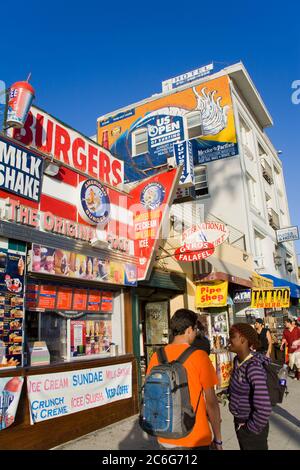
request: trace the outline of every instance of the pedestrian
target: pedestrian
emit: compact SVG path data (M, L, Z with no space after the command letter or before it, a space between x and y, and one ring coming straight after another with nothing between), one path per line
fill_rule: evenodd
M258 336L256 332L249 324L243 323L237 323L231 327L229 334L230 341L229 350L237 355L234 359L233 369L229 386L229 409L234 417L234 424L237 437L239 444L241 450L268 450L269 418L272 410L271 403L267 386L267 375L263 363L269 363L270 361L267 357L258 352L254 352L251 348L256 350L259 346Z
M217 450L222 450L221 423L220 410L214 387L218 382L216 373L212 364L206 352L199 350L195 350L184 363L187 373L189 393L192 406L196 414L196 420L191 432L185 437L176 439L158 438L159 445L164 449L201 450L209 450L210 447ZM178 309L171 319L170 325L173 339L172 343L165 347L165 351L168 361L174 361L192 344L195 339L197 330L197 314L191 310L185 309ZM158 360L157 353L154 353L151 359L148 367L147 374L151 371L152 367L158 365ZM209 425L210 421L212 432Z
M201 322L202 321L198 320L197 325L197 330L196 337L192 344L192 346L200 350L201 350L205 351L209 356L211 351L210 343L209 339L205 336L205 328Z
M256 332L257 332L260 344L259 349L258 347L257 352L261 352L261 353L266 355L269 358L271 358L272 348L272 339L271 334L269 329L265 327L263 320L261 318L257 318L254 325Z
M292 372L295 366L296 368L295 379L300 381L300 328L296 326L292 319L286 317L284 321L285 327L284 331L280 349L282 351L286 344L288 349L289 367Z

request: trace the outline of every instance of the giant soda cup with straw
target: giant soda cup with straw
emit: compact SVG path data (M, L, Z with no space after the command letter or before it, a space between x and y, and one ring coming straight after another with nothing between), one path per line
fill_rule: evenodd
M7 127L23 128L26 120L35 95L35 92L32 86L26 81L21 81L13 84L10 88L8 105L7 118L6 123Z

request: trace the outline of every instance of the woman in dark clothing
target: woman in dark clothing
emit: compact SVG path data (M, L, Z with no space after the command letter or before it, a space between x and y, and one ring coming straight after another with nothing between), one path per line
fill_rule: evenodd
M198 349L205 351L209 356L211 350L210 345L210 341L206 338L205 333L205 329L201 322L198 319L197 326L197 335L193 343L192 342L192 346Z
M234 360L234 365L229 387L229 409L234 417L234 423L237 437L241 450L268 450L268 445L269 419L272 409L267 384L267 376L264 363L269 363L270 359L260 353L255 353L251 348L257 349L259 346L258 336L255 330L249 324L239 323L232 326L229 333L230 341L229 350L237 354Z
M264 322L261 318L257 318L254 325L260 342L260 346L257 350L257 352L262 352L260 353L264 354L269 358L271 357L272 349L272 339L271 334L269 329L264 326Z

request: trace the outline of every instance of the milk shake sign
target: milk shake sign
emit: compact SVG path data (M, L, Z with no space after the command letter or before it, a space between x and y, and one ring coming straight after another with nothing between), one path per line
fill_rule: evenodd
M0 188L11 193L13 193L30 200L37 202L39 202L40 198L43 170L43 158L34 153L18 146L13 143L8 139L1 137L0 140Z
M101 147L93 141L59 121L43 111L33 106L32 106L23 129L14 129L12 137L24 144L33 146L43 153L52 155L63 163L83 172L95 178L112 185L117 185L123 181L124 163L116 158L107 150Z

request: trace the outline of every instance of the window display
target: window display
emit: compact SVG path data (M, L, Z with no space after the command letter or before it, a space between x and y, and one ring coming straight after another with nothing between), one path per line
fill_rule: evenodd
M30 349L35 341L44 341L49 351L51 363L56 363L74 360L81 358L89 358L111 354L111 345L119 342L119 338L113 338L113 323L112 318L120 315L119 302L116 306L118 314L114 311L115 306L114 293L109 291L103 291L99 289L80 288L71 286L64 286L55 283L43 284L41 280L33 283L29 283L26 294L26 325L27 365L30 365ZM115 317L115 323L120 324Z

